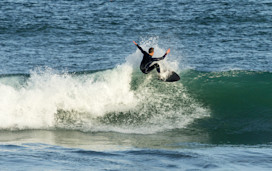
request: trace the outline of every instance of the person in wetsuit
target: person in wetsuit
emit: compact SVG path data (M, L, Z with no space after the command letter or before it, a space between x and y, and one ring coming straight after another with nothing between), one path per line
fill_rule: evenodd
M142 60L141 62L140 69L143 73L147 74L152 71L152 70L156 68L157 72L160 73L160 67L158 63L155 62L158 61L163 60L170 51L170 49L167 50L167 51L162 57L158 58L154 58L152 57L154 53L154 48L149 48L149 53L148 53L141 48L134 40L133 42L140 50L143 54L144 55Z

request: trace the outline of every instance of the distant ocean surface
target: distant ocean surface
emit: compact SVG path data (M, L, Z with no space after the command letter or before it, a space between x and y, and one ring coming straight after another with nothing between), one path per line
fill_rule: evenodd
M236 170L272 170L272 2L267 0L195 0L166 1L158 0L147 1L139 0L76 1L70 0L48 1L20 0L1 0L0 5L0 162L1 170ZM172 51L160 64L163 70L172 70L178 73L182 79L178 82L170 83L160 81L155 71L147 75L140 73L139 66L143 55L131 41L135 40L146 51L150 46L155 48L154 56L161 57L169 47Z

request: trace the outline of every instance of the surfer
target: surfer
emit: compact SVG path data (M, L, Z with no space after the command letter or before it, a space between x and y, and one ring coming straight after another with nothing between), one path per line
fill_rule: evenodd
M133 42L140 50L143 54L144 55L142 60L140 66L141 71L145 74L147 74L152 71L152 70L156 68L157 72L160 73L160 67L158 63L156 62L162 60L166 57L166 56L169 52L170 54L170 49L167 50L167 51L162 57L158 58L153 58L154 50L154 48L149 48L149 53L148 53L141 48L134 40Z

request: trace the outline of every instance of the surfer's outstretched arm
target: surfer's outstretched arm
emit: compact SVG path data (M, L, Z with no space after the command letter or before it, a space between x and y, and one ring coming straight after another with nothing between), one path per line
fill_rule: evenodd
M145 52L134 40L133 42L139 49L142 53L146 53Z
M169 52L170 54L170 47L167 51L162 57L158 58L152 58L154 62L155 61L159 61L164 59Z

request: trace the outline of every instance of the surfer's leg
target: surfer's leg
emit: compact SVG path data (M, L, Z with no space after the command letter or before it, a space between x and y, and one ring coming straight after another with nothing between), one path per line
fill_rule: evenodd
M151 66L147 68L146 67L146 72L144 73L148 73L151 72L154 68L155 70L155 66L153 65Z
M158 63L153 63L155 62L151 63L148 65L146 65L146 68L144 73L146 73L146 74L152 71L152 70L156 68L157 72L160 73L160 67Z

